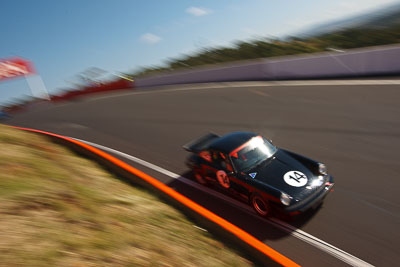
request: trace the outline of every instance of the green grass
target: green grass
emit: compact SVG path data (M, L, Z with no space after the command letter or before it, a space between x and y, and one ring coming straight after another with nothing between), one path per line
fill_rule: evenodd
M182 213L142 188L137 188L121 181L90 160L78 156L61 146L51 143L44 137L0 125L0 266L180 266L248 266L253 264L239 253L216 239L210 234L194 227L194 223L187 219Z

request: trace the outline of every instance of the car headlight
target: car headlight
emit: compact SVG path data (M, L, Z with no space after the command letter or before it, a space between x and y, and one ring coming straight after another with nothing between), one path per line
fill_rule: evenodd
M291 198L288 194L282 193L281 194L280 200L283 205L288 206L290 204L292 197Z
M327 175L328 174L326 165L322 163L320 163L318 164L319 168L319 173L323 175Z

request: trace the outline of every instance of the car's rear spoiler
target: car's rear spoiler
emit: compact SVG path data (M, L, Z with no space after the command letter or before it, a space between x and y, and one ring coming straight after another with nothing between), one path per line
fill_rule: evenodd
M219 137L219 136L213 133L209 133L199 138L194 140L183 146L184 149L190 152L194 152L195 153L199 152L204 149L214 140Z

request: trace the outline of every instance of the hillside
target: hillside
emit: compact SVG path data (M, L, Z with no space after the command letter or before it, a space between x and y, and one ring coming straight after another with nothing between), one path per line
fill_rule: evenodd
M400 3L387 10L383 14L377 15L371 14L329 25L321 25L319 29L316 28L314 32L320 32L316 35L302 35L298 37L293 36L285 39L273 39L267 38L256 40L236 42L232 47L222 47L204 48L196 53L188 55L183 55L179 57L170 59L163 66L147 67L143 68L129 75L135 78L152 74L180 69L185 69L205 65L244 60L310 53L329 51L333 49L345 50L348 49L400 43Z
M198 228L178 210L168 205L148 191L121 181L90 160L79 157L63 147L51 143L44 137L0 125L0 225L0 266L250 266L250 262L206 232Z

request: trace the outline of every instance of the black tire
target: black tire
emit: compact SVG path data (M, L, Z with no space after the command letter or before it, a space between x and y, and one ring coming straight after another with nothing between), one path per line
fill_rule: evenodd
M203 185L207 185L208 183L207 181L201 173L201 171L197 169L194 169L193 172L193 176L198 183Z
M263 217L267 217L271 215L271 207L268 201L267 201L258 194L256 193L252 195L250 199L250 203L253 208L256 212L258 214Z

